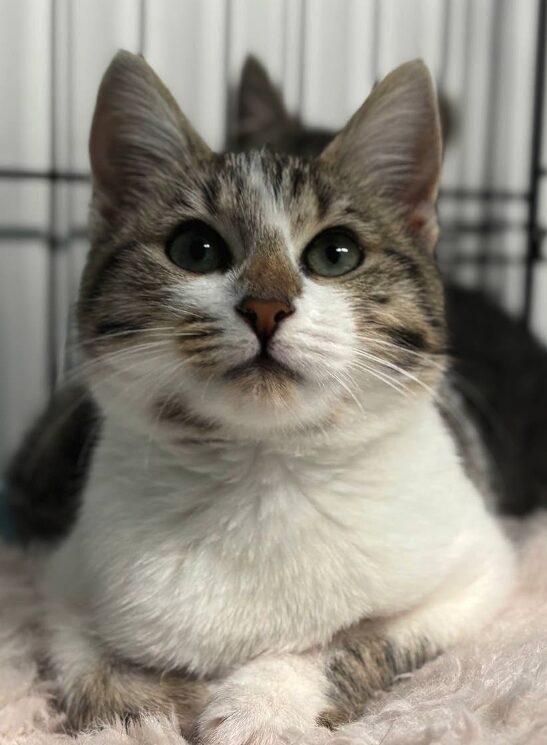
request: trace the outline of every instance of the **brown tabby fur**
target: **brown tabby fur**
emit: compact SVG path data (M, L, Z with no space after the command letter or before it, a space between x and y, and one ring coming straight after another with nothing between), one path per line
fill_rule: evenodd
M126 723L148 715L170 717L176 717L181 733L187 737L192 734L196 718L203 709L208 699L206 684L190 679L175 673L166 673L160 676L156 671L147 670L109 659L100 669L90 672L86 679L81 681L78 688L78 696L63 701L62 705L67 717L66 730L74 733L101 723L119 720Z

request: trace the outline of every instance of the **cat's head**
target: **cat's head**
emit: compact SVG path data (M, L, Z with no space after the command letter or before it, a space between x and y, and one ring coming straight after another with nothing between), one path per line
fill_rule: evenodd
M436 102L428 70L419 62L404 64L383 80L342 131L316 159L279 155L265 150L234 154L214 154L191 126L164 85L142 58L120 51L108 68L99 90L90 141L93 188L90 226L92 246L83 278L78 309L80 340L93 388L103 407L138 415L148 426L175 432L193 428L211 432L217 428L252 437L329 425L344 416L381 417L402 409L437 381L445 335L442 289L433 254L437 236L435 205L441 157L441 142Z

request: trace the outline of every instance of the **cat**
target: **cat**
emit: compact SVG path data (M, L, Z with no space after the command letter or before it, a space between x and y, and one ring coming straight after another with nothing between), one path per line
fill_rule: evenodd
M547 351L521 323L513 319L480 292L462 288L447 282L445 292L449 351L451 362L448 374L453 391L457 391L477 432L476 436L462 436L461 427L454 429L467 463L476 460L476 450L481 451L481 461L486 462L491 491L501 512L515 515L526 514L538 506L547 506L547 467L544 455L547 449ZM73 382L57 391L9 463L6 474L7 494L12 519L19 541L57 541L69 531L75 520L93 449L100 433L100 413L84 382ZM280 93L259 61L250 56L244 64L237 98L236 119L228 140L228 150L240 151L265 146L287 154L317 156L335 136L330 130L305 126L287 111ZM453 140L456 117L453 106L441 92L438 96L444 142Z
M437 406L446 367L443 285L433 257L438 231L435 206L441 163L441 133L431 78L423 62L406 63L387 76L318 158L289 156L265 149L215 155L189 123L165 86L142 58L119 51L100 85L90 136L93 194L90 212L91 246L76 308L83 370L102 419L74 528L47 556L41 578L48 668L56 680L71 728L86 727L107 719L176 711L181 731L207 744L273 743L290 731L334 728L359 716L372 692L477 630L496 613L511 588L515 562L511 547L462 466L454 440Z

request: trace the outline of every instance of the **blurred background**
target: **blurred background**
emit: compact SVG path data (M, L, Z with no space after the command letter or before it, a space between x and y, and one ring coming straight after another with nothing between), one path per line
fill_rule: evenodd
M440 206L443 234L439 254L444 274L469 287L479 287L547 342L547 254L543 238L547 220L547 126L545 86L546 1L542 0L0 0L0 435L0 468L45 399L66 364L65 346L70 335L70 317L87 248L86 219L89 190L87 139L98 82L114 52L121 47L144 54L178 99L181 107L210 145L221 150L233 120L234 96L245 57L253 52L281 88L289 109L309 124L338 129L365 98L375 81L401 62L421 56L430 67L448 108L451 133L446 152Z

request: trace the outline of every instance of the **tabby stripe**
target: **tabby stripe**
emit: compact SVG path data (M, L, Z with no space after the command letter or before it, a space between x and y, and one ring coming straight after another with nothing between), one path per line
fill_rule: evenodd
M329 709L321 714L319 723L332 729L359 717L371 696L377 691L386 689L400 675L420 667L430 656L427 645L418 640L412 649L397 649L386 639L365 636L357 630L346 632L327 652L325 672L329 686L328 695L331 702Z
M386 327L380 330L393 340L397 345L406 349L421 351L426 351L430 350L430 346L423 333L415 329L399 327Z
M121 246L117 246L112 247L95 272L90 283L82 288L84 295L83 300L88 301L97 301L101 296L105 286L115 273L119 265L123 263L127 254L136 250L137 245L134 241ZM83 301L81 297L80 303Z
M392 259L407 275L412 282L417 285L418 291L416 299L431 326L436 328L441 324L438 315L429 299L431 292L431 288L424 274L420 263L410 256L393 248L385 248L384 255Z

